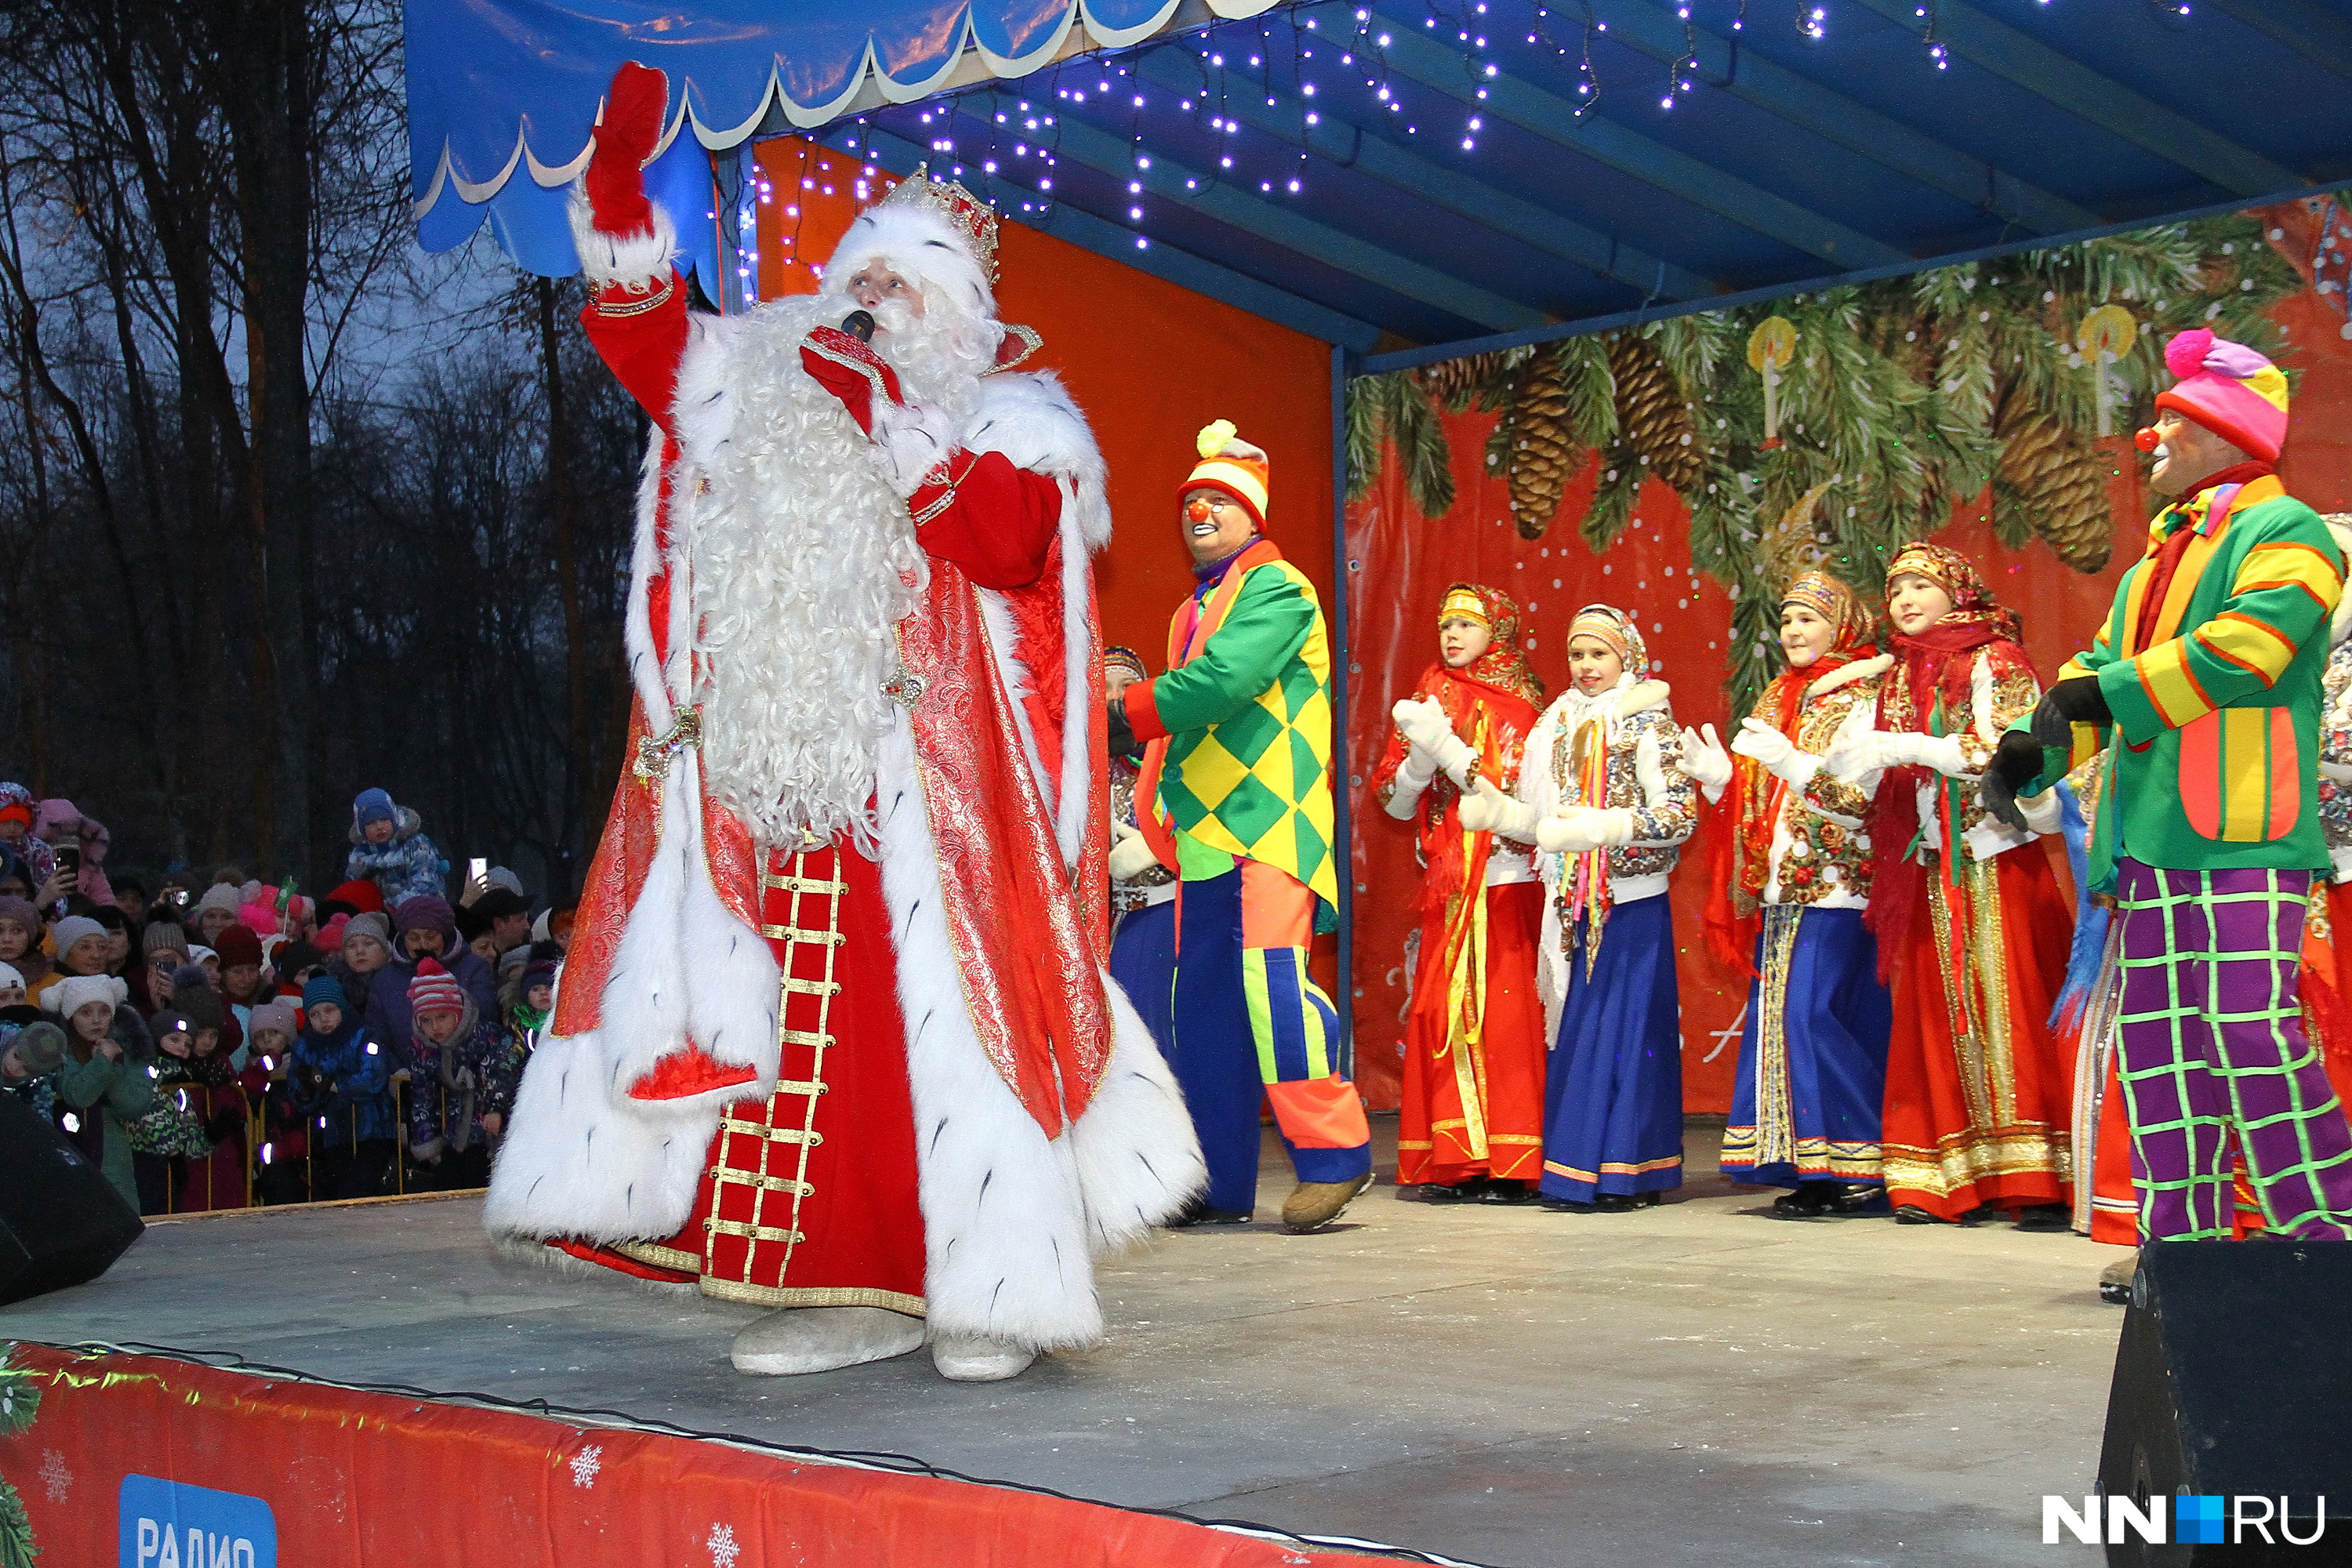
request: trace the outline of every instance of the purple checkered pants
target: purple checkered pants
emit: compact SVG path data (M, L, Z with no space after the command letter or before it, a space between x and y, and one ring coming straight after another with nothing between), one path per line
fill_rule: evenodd
M2352 1131L2300 1022L2296 971L2312 874L2265 868L2168 870L2119 858L2117 895L2124 915L2119 1041L2121 1082L2128 1103L2142 1241L2224 1239L2231 1236L2233 1142L2240 1149L2270 1229L2307 1240L2352 1240Z

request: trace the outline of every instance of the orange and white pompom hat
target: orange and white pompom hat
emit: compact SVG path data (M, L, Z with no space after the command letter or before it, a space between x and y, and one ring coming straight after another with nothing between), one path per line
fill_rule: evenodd
M1202 428L1195 441L1200 459L1180 489L1180 498L1200 488L1214 489L1233 498L1244 508L1259 529L1265 529L1269 490L1269 459L1263 450L1237 438L1237 428L1232 422L1220 419Z

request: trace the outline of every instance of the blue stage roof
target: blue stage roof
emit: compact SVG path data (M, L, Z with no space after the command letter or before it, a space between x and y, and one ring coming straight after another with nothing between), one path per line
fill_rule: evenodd
M2352 182L2343 106L2352 89L2352 0L1345 0L1272 5L1178 0L700 0L686 14L606 0L408 0L409 108L420 239L434 250L461 242L487 216L519 264L553 275L574 268L562 189L580 168L604 82L630 57L671 73L675 132L653 177L676 211L709 213L698 269L730 277L735 159L751 138L798 131L901 174L925 157L1023 220L1361 353L1528 331L1751 290L1781 289Z

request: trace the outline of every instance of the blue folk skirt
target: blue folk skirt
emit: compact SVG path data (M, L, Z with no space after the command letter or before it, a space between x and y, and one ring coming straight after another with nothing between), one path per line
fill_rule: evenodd
M1660 895L1612 907L1590 975L1584 959L1590 921L1579 921L1570 937L1568 992L1548 1064L1541 1193L1548 1197L1589 1203L1598 1194L1632 1194L1674 1188L1682 1183L1681 1042L1672 918L1667 896Z
M1759 977L1751 985L1721 1161L1722 1173L1737 1181L1790 1186L1808 1180L1873 1185L1881 1183L1881 1125L1892 1009L1888 992L1876 976L1876 945L1858 910L1767 906L1756 959Z

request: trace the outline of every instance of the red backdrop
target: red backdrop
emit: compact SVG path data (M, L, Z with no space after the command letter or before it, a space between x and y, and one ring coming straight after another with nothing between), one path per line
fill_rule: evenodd
M1519 599L1537 670L1555 692L1563 680L1564 626L1578 607L1600 600L1635 611L1681 723L1725 725L1729 596L1717 583L1691 573L1686 511L1678 495L1654 480L1643 489L1632 525L1604 554L1595 555L1576 531L1593 489L1591 471L1571 487L1546 540L1526 542L1509 524L1505 483L1486 471L1482 454L1496 416L1472 414L1445 418L1459 499L1451 513L1433 522L1412 509L1392 455L1370 495L1349 509L1351 674L1348 764L1356 827L1352 863L1357 889L1353 995L1358 1079L1375 1107L1396 1104L1406 987L1405 941L1413 928L1414 850L1411 827L1388 818L1362 788L1390 730L1389 709L1435 656L1435 610L1448 583L1477 580ZM2011 551L1993 541L1985 496L1960 509L1937 538L1980 563L2000 595L2024 615L2027 647L2045 679L2091 637L2145 536L2140 463L2123 437L2113 440L2117 551L2102 574L2074 573L2040 542ZM2352 509L2352 345L2339 332L2347 319L2338 305L2306 289L2273 311L2300 351L2290 363L2299 377L2283 479L2293 492L2324 511ZM1708 1112L1727 1110L1747 987L1710 962L1698 931L1704 898L1692 849L1672 886L1682 999L1685 1109ZM2280 247L2299 261L2311 254L2316 204L2295 203L2263 214L2281 233Z

